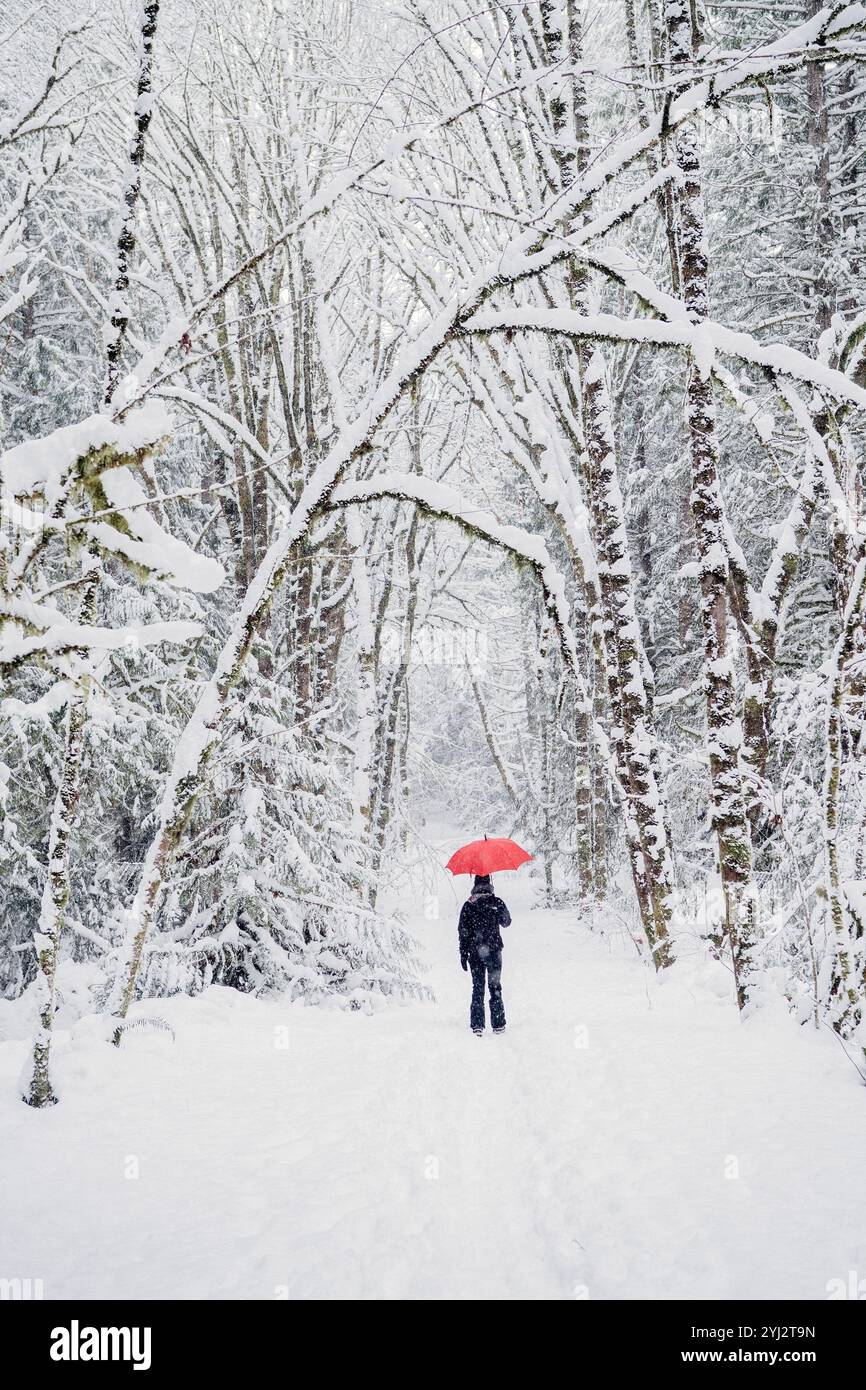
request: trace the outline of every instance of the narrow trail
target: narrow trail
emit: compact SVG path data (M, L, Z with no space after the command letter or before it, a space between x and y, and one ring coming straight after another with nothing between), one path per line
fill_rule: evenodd
M159 1006L176 1030L176 1041L139 1033L119 1053L99 1042L95 1021L85 1020L58 1042L56 1065L63 1105L36 1115L13 1097L25 1043L0 1043L0 1165L16 1198L0 1214L1 1274L42 1279L46 1297L565 1299L647 1297L826 1298L828 1281L866 1273L866 1215L856 1195L866 1143L866 1094L833 1039L796 1028L781 1007L769 1006L746 1025L738 1021L722 967L682 965L659 983L640 964L630 941L589 933L571 913L531 911L527 881L501 883L515 921L506 936L503 982L509 1030L477 1040L468 1030L469 978L459 970L454 920L414 923L428 954L437 1003L386 1009L370 1017L250 1000L225 989Z

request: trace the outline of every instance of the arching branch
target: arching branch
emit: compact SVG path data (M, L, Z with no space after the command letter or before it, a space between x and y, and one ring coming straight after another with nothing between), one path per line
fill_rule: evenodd
M327 503L328 508L375 500L389 499L411 502L429 517L453 522L466 534L503 549L521 566L532 570L541 584L546 605L557 633L564 661L574 681L579 709L590 718L594 736L604 757L609 757L609 742L605 732L593 717L592 706L581 673L576 640L571 627L564 579L554 564L542 538L515 526L500 524L492 514L478 507L451 487L422 476L395 472L343 483L332 492Z

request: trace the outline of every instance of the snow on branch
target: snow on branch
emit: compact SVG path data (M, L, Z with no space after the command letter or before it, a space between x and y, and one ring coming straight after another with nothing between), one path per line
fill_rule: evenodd
M95 414L73 424L61 427L46 436L18 444L0 455L0 483L4 500L41 495L49 505L60 495L64 483L70 474L91 477L109 467L120 467L138 460L172 432L172 420L162 405L150 403L127 414L121 423L106 415Z
M419 475L389 472L366 479L344 482L334 489L327 502L330 508L386 498L411 502L429 515L454 522L466 533L506 550L520 563L530 565L541 582L547 606L557 629L564 658L575 682L579 706L590 718L602 751L607 755L608 739L592 718L592 705L585 688L574 634L571 626L564 579L554 564L543 538L518 527L500 524L491 513L478 507L449 486Z
M830 42L866 25L866 4L834 4L770 43L741 54L724 54L713 73L691 84L637 133L620 141L532 219L536 224L502 253L501 280L513 279L518 268L523 276L530 268L519 264L529 251L540 252L552 238L561 238L563 224L623 171L637 162L678 126L746 84L786 73L808 61L829 61L836 51ZM351 191L363 189L365 180L422 146L432 135L442 133L495 98L494 92L479 100L468 101L428 127L391 137L373 160L344 169L327 182L306 202L297 215L262 247L248 255L206 292L191 310L169 321L158 341L140 359L129 378L143 393L162 367L168 354L244 279ZM554 254L548 249L536 271L570 253L568 242ZM639 205L656 185L651 180L636 198L630 198L625 213ZM596 230L609 230L621 216L607 214ZM525 84L509 84L500 95L512 94ZM656 175L660 185L669 175L667 168Z
M750 334L735 330L710 320L693 323L681 320L673 322L652 319L626 319L607 313L587 315L564 309L525 308L477 312L466 321L461 331L470 334L488 334L493 332L535 331L547 334L599 341L643 343L660 347L675 347L690 350L703 375L711 370L716 351L768 369L860 406L866 406L866 391L841 372L782 343L762 344Z
M190 546L167 531L153 518L148 509L149 500L144 489L128 468L124 467L101 474L100 483L107 502L112 508L111 520L87 522L82 529L104 550L109 551L177 587L200 593L210 593L218 589L225 577L223 566L216 560L195 552Z
M75 651L104 651L136 649L164 642L184 643L202 635L201 624L188 621L174 621L139 625L117 629L68 622L55 624L36 635L24 637L9 637L0 646L0 666L16 665L32 657L49 653L54 656Z
M121 422L99 413L41 438L18 444L0 456L0 482L4 506L15 509L16 499L43 497L48 516L32 513L31 526L43 525L46 530L73 528L96 543L99 548L176 586L202 593L213 592L224 581L224 569L217 561L201 555L165 530L150 513L146 493L129 468L139 463L172 432L172 419L161 404L154 402L128 414ZM66 515L53 521L57 505L77 479L97 493L103 517L93 520Z
M17 288L4 298L0 297L0 324L9 318L31 299L39 286L31 274L32 267L27 266L28 254L25 248L19 243L20 229L13 223L0 237L0 284L18 268L24 267Z

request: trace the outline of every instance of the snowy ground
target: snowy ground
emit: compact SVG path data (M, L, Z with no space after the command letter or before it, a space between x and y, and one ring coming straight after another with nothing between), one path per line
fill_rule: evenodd
M866 1141L866 1093L834 1038L800 1029L773 1007L741 1026L721 967L678 968L661 986L647 975L628 941L590 934L570 914L529 911L529 881L505 874L497 883L512 909L503 976L509 1031L478 1040L467 1031L469 978L459 970L450 889L443 921L415 923L428 955L438 1003L391 1008L370 1017L254 1001L224 989L159 1005L177 1039L135 1033L121 1052L105 1045L87 1018L59 1039L55 1066L64 1101L51 1112L31 1112L14 1095L26 1045L14 1038L0 1045L0 1163L6 1196L0 1216L0 1277L43 1279L45 1297L214 1298L826 1298L828 1281L866 1274L866 1211L858 1196ZM7 1035L13 1009L0 1016Z

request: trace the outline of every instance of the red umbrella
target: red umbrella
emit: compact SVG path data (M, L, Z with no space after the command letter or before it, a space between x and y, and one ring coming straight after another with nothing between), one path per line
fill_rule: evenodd
M467 874L486 875L505 870L517 869L524 863L532 859L532 856L514 841L508 838L498 838L490 839L486 838L474 841L458 849L449 860L446 866L454 875Z

